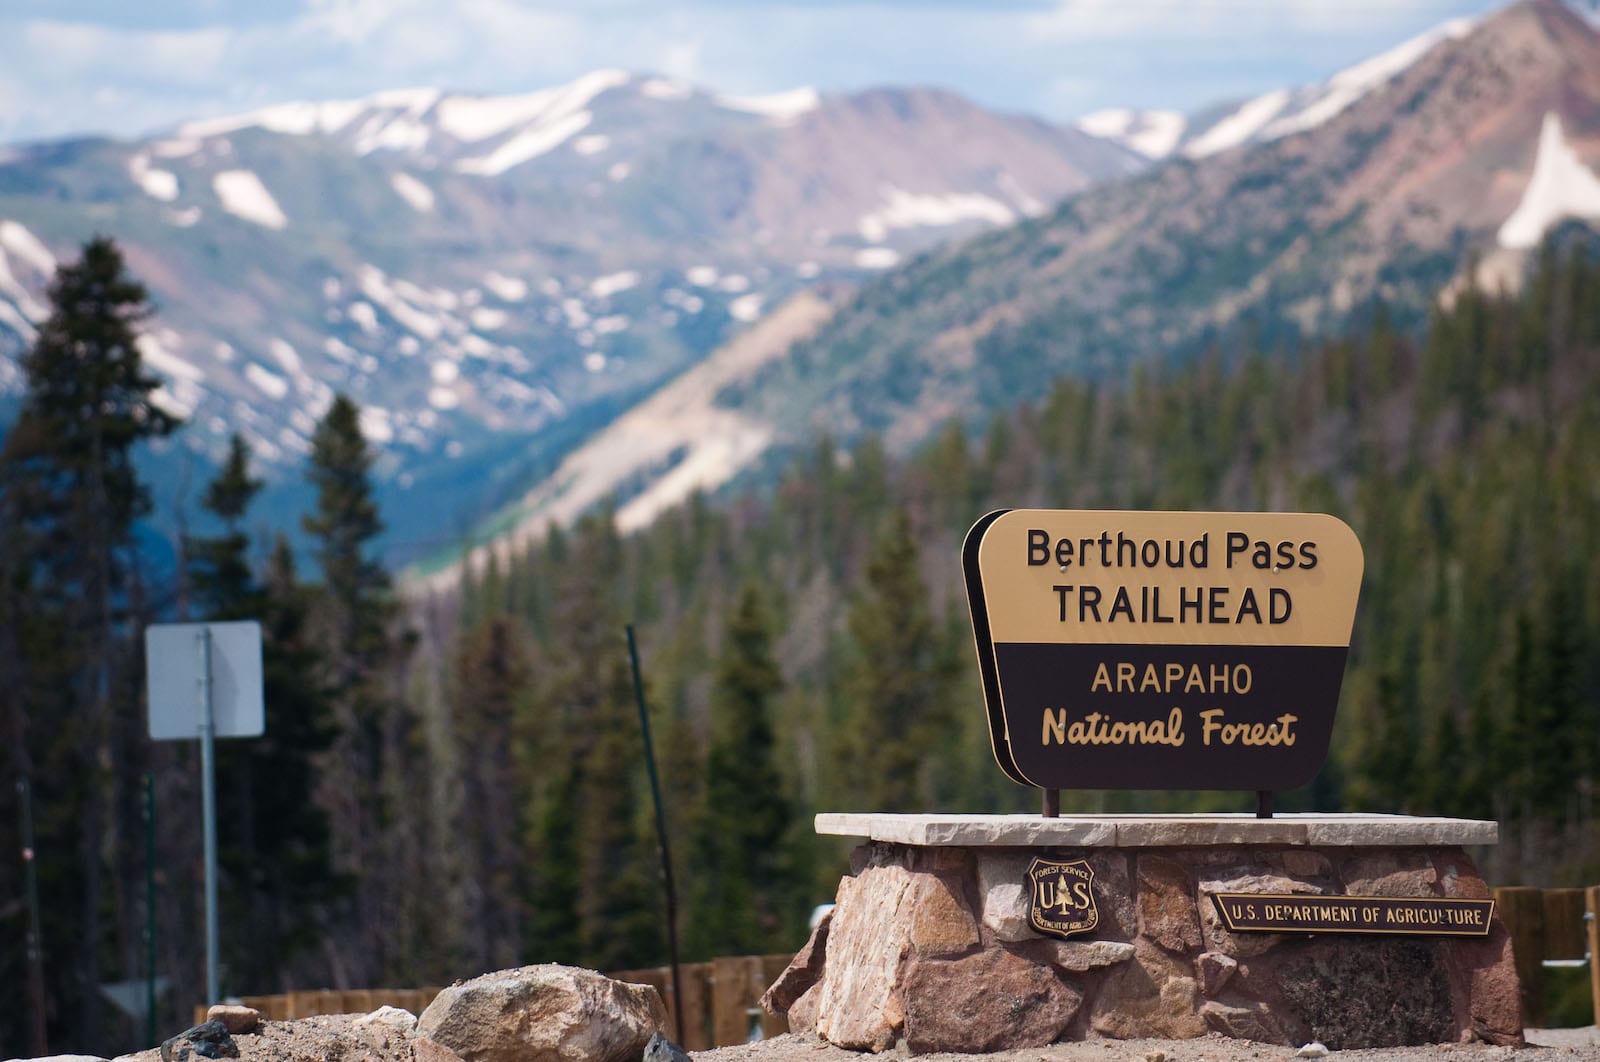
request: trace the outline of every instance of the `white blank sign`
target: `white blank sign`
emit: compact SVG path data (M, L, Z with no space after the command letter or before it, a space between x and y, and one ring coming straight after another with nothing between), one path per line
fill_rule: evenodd
M192 740L201 737L202 715L202 655L200 639L203 632L210 631L211 697L215 737L256 737L264 733L264 711L260 625L254 621L216 623L159 624L147 626L145 634L150 737L154 740Z

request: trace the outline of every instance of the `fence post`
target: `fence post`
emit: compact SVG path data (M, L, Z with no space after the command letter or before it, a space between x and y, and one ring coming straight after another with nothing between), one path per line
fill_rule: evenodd
M1521 998L1524 1024L1531 1027L1541 1027L1543 1019L1542 962L1544 955L1544 902L1541 889L1531 887L1507 887L1494 889L1496 907L1512 938L1515 967L1521 987Z
M1587 925L1587 935L1594 1023L1600 1026L1600 886L1591 886L1586 891Z

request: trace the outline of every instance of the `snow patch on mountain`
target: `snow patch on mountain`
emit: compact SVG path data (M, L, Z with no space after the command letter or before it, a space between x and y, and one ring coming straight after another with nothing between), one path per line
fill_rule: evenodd
M1080 130L1094 136L1115 141L1151 159L1164 158L1172 152L1180 142L1187 128L1187 119L1181 112L1167 110L1145 111L1141 112L1122 108L1112 108L1094 112L1079 119L1076 124Z
M504 275L496 271L489 271L483 278L484 285L501 300L507 302L519 302L528 296L528 285L520 279Z
M716 97L717 103L724 108L760 115L780 124L791 123L820 105L820 95L816 87L804 86L787 91L765 95L742 96L720 95Z
M274 399L281 400L288 394L289 385L287 380L257 363L253 362L245 366L244 374L247 380L263 393Z
M730 302L727 308L730 316L736 320L745 323L755 322L760 317L765 297L757 293L751 293L736 298Z
M863 238L872 243L883 242L890 230L931 226L945 226L971 220L980 220L1000 227L1015 223L1016 213L999 200L977 193L921 194L909 192L892 185L885 185L882 190L885 206L858 219L858 230Z
M268 228L281 230L287 226L288 220L274 198L254 172L247 170L227 170L215 174L212 181L213 189L224 209L243 219Z
M390 176L390 184L394 191L414 209L421 213L431 212L435 205L435 196L431 188L412 175L402 172L396 172Z
M136 153L128 160L128 168L131 179L153 198L163 202L171 202L177 198L179 190L178 177L170 171L152 167L148 154Z
M480 176L497 176L515 167L549 152L588 126L593 116L587 111L579 112L545 120L512 136L487 156L465 159L456 163L455 168L458 172Z
M1211 127L1184 147L1183 154L1191 158L1203 158L1247 142L1283 111L1291 97L1287 90L1278 90L1249 101Z
M152 401L169 414L186 419L190 418L198 408L205 394L200 385L206 378L205 371L170 351L168 343L176 344L177 336L168 332L161 336L149 333L141 334L136 341L143 363L166 378L152 394Z
M637 286L641 279L638 271L626 270L596 278L589 286L590 293L597 298L606 298Z
M642 82L639 87L641 93L649 98L660 101L677 101L688 99L693 93L693 86L686 82L662 78L651 78Z
M1543 119L1535 167L1521 201L1499 230L1498 241L1503 248L1523 250L1536 246L1550 227L1566 217L1600 219L1600 177L1585 165L1565 139L1559 117L1553 112L1547 112Z
M13 271L8 260L8 254L15 256L21 266L25 266L38 282L54 275L55 257L23 225L11 220L0 221L0 295L6 301L0 301L0 320L26 341L31 342L36 332L34 325L45 320L49 310L38 301Z
M885 269L894 267L900 260L899 254L891 248L883 247L868 247L857 251L854 257L854 262L858 267L866 269Z
M46 277L53 276L58 264L56 258L40 240L22 224L11 220L2 220L0 224L0 247L24 261L35 271Z
M477 142L501 135L516 127L535 122L547 122L583 110L603 92L629 84L630 75L622 70L604 69L591 72L567 84L523 95L496 97L453 96L443 99L435 110L435 119L443 132L463 142Z

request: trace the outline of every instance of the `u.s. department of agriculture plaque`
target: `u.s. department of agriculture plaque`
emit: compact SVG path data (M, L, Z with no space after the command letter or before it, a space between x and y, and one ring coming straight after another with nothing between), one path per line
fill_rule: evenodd
M1287 790L1310 782L1326 758L1363 568L1362 548L1348 525L1321 514L1002 510L980 519L964 541L963 562L996 761L1015 781L1050 788Z

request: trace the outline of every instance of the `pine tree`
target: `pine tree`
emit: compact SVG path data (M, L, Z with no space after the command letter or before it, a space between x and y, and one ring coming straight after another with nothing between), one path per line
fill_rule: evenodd
M179 422L154 401L159 380L145 371L137 342L138 327L149 315L146 290L126 273L121 253L110 239L97 238L86 244L79 261L60 266L49 288L50 315L21 361L26 386L21 409L0 453L0 524L5 530L3 640L20 651L5 676L15 777L32 778L41 837L40 884L50 899L45 936L53 957L50 1009L72 1043L101 1043L102 1007L96 995L110 945L105 918L113 910L131 918L132 905L121 901L113 863L120 833L136 821L140 710L135 692L140 661L129 587L134 523L151 507L132 460L138 443L169 434Z
M361 427L359 407L346 396L337 395L313 433L308 477L316 492L316 509L302 520L323 578L309 619L325 661L324 682L332 700L336 736L328 754L321 798L329 813L337 871L353 879L355 910L348 930L359 935L348 952L348 965L334 976L365 981L401 973L395 965L410 960L402 941L411 930L399 913L410 896L401 867L405 851L420 839L404 837L405 828L417 826L407 800L427 801L421 765L414 762L415 722L396 691L406 642L395 632L399 611L389 575L375 556L375 541L384 529L369 479L373 457Z
M529 694L531 672L522 625L510 616L488 615L466 632L458 653L453 733L459 745L460 798L457 810L458 838L465 849L466 904L464 929L470 969L482 971L518 966L522 951L520 915L524 889L520 840L524 831L514 759L513 733L519 702Z
M920 568L917 538L905 509L898 507L868 561L865 584L851 605L848 621L854 652L846 683L850 719L843 731L843 756L852 795L862 810L894 812L930 810L934 741L949 719L953 662L941 649L943 641L934 622Z
M782 844L792 816L778 767L772 716L783 681L771 649L771 633L762 596L756 584L746 583L727 622L723 647L716 664L704 805L698 818L693 881L696 887L691 952L702 956L754 954L780 950L783 945L786 864Z

